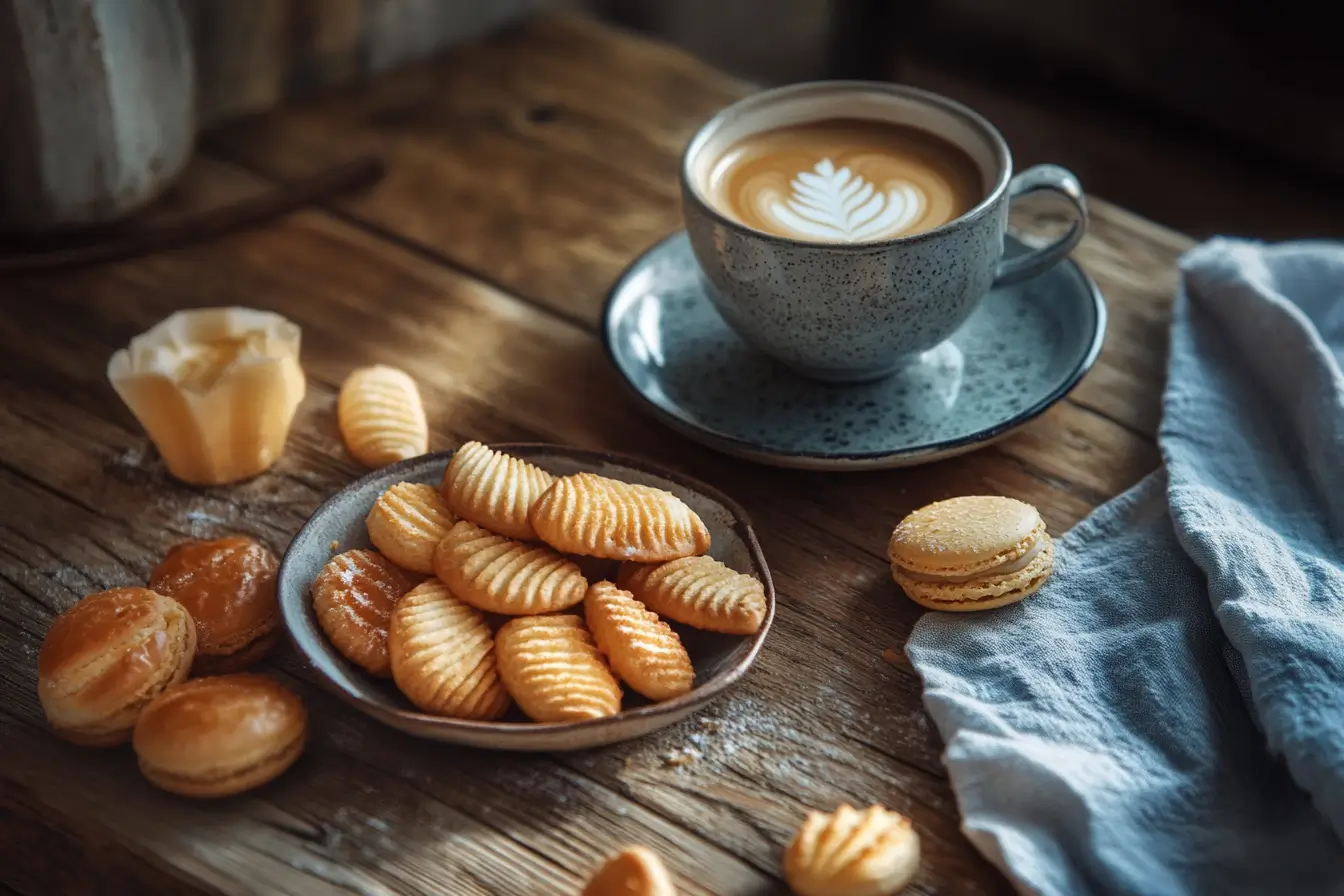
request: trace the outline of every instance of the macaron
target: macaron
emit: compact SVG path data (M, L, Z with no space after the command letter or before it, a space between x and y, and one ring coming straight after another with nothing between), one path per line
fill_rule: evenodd
M307 733L307 712L299 697L275 679L260 675L243 673L190 680L164 692L145 707L136 724L132 743L143 775L154 785L180 795L201 798L228 797L267 783L288 769L302 755Z
M1039 590L1053 569L1053 544L1038 510L1025 502L1001 496L964 496L930 504L907 515L894 530L888 548L893 578L911 600L928 609L963 612L993 609L1020 601Z
M196 647L195 625L187 611L175 601L145 588L131 587L105 591L84 598L56 618L45 636L38 658L38 695L48 722L57 735L77 744L94 747L112 746L127 741L144 706L165 689L187 679Z
M197 649L192 671L196 676L239 671L261 659L278 641L281 634L279 608L276 596L277 559L264 545L246 536L231 536L215 540L183 542L171 548L161 563L152 571L148 586L157 593L176 599L191 614L197 630Z

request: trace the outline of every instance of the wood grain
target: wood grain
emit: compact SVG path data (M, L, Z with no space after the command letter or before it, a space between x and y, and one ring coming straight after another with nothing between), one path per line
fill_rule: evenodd
M1104 206L1084 258L1128 323L1111 331L1109 380L990 449L914 470L843 476L772 470L714 454L662 429L624 398L593 333L597 305L608 281L647 244L677 225L670 175L682 136L741 87L682 56L569 18L498 37L338 102L326 100L219 135L170 196L174 213L228 201L366 148L384 152L390 175L372 193L204 244L96 268L3 282L7 313L0 323L0 659L0 674L12 699L1 712L0 817L40 818L84 856L93 848L204 892L572 893L599 858L625 842L649 843L675 868L687 893L780 892L778 853L807 809L879 801L912 816L927 856L912 892L1003 893L1008 885L965 841L913 671L881 656L904 641L919 612L891 584L883 552L892 525L912 507L960 492L1008 493L1035 502L1057 533L1150 470L1161 349L1129 342L1159 333L1179 238ZM250 532L280 551L316 504L360 472L342 449L333 423L336 388L350 368L370 362L398 363L419 380L431 421L431 450L468 440L542 439L646 455L725 488L751 512L780 592L777 624L753 674L701 716L637 742L571 756L507 756L419 742L371 723L313 686L312 673L284 651L266 666L299 688L313 710L315 733L307 756L277 784L220 805L190 803L160 794L139 779L127 751L91 753L61 744L44 731L34 689L36 648L52 616L87 592L142 580L167 547L184 537ZM193 489L172 481L106 383L103 366L113 350L179 307L239 303L281 312L303 326L308 391L284 457L272 472L232 488ZM24 890L47 878L15 876L1 861L0 880Z

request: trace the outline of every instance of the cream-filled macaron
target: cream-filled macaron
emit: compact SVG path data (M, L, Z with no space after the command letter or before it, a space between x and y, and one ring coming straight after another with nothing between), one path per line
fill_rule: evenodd
M163 690L188 678L196 647L195 626L188 612L176 601L144 588L117 588L86 597L57 617L45 636L38 659L38 695L49 724L58 735L81 746L111 746L127 741L144 706Z
M894 580L913 601L929 609L949 611L976 611L1004 606L1024 599L1042 586L1053 569L1053 543L1036 508L1015 499L996 496L964 496L930 504L909 514L894 530L887 550Z
M133 745L143 775L156 786L180 795L204 798L229 796L267 783L288 769L302 753L307 733L307 713L299 697L275 679L255 674L233 674L193 680L169 689L145 707L135 727Z

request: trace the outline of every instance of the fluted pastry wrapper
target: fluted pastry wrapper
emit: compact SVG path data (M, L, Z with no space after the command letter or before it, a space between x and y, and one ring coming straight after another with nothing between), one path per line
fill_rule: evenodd
M217 485L245 479L267 470L281 456L293 417L305 393L305 378L299 363L301 328L278 314L240 307L181 310L132 340L129 346L112 355L107 375L114 389L144 427L173 476L190 484Z

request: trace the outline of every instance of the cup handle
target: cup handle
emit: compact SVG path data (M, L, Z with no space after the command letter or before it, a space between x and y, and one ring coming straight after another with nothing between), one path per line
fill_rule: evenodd
M1034 166L1014 176L1008 186L1009 203L1015 201L1018 197L1041 191L1049 191L1063 196L1072 206L1075 218L1065 233L1049 244L1014 257L1000 259L993 286L1011 284L1036 276L1065 258L1081 240L1087 228L1089 217L1084 193L1076 176L1063 167L1051 164L1043 164Z

